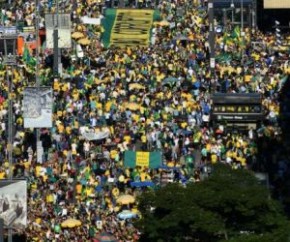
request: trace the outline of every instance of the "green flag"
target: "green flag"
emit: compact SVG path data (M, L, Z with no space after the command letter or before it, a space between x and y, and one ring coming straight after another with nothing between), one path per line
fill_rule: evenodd
M155 168L159 168L162 164L162 157L161 152L142 152L136 151L138 152L130 151L125 151L124 164L125 167L128 167L133 168L137 166Z
M239 39L241 35L240 27L238 26L236 26L233 31L232 36L232 38L237 39Z
M219 54L216 58L216 61L219 63L226 63L232 60L232 55L229 53L224 52L224 53Z
M30 54L29 50L26 45L25 45L23 54L22 59L25 63L28 63L31 57Z
M28 49L26 45L25 45L23 54L22 59L25 64L31 67L35 67L36 65L36 59L30 55L29 49Z

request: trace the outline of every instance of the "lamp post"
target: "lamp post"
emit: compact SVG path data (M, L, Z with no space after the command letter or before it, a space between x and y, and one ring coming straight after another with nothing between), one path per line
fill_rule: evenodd
M39 33L39 0L35 0L36 7L35 10L35 27L36 39L36 50L35 54L36 56L35 77L36 82L35 85L38 89L40 87L39 70L39 40L40 42ZM42 162L42 157L40 157L39 149L41 149L42 145L41 141L40 140L40 130L38 127L36 130L36 139L37 157L37 162Z
M231 8L230 6L231 10L231 21L233 24L234 20L234 5L233 0L231 0L231 6L230 4Z
M209 38L210 56L210 66L212 73L213 74L214 74L215 68L215 34L214 17L214 11L213 0L209 0L208 5L209 24Z
M0 242L4 242L4 221L1 217L0 222Z
M53 36L54 58L53 63L54 76L57 77L59 76L60 63L61 63L60 57L59 40L59 30L58 32L59 24L59 2L60 1L56 0L56 13L54 13L53 18L53 23L54 27Z
M243 0L241 0L240 4L241 6L241 35L242 39L241 52L241 63L243 67L244 63L244 42L245 38L244 40L245 35L244 28L244 7L243 3L244 4Z
M229 8L224 8L223 11L223 20L224 28L226 28L228 20L227 13L229 11L231 11L232 16L231 17L231 22L230 26L232 26L234 21L234 17L233 12L234 8L234 4L232 3Z
M253 0L252 9L252 29L256 29L257 21L257 0Z
M210 59L210 67L212 79L211 81L210 92L213 93L214 93L216 88L215 71L215 35L214 16L214 4L213 6L214 0L209 0L208 3L208 7L209 25L209 41Z
M13 85L13 68L17 65L17 61L16 46L18 33L16 27L3 27L0 36L0 40L1 38L4 48L3 59L3 63L6 68L6 78L8 89L8 127L8 136L7 149L8 153L9 171L9 180L13 179L12 167L13 161L13 103L12 99ZM8 242L12 242L12 229L10 226L8 229Z

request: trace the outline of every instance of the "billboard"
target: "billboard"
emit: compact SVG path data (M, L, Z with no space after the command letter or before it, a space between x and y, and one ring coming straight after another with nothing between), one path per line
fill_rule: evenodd
M58 24L56 15L52 14L46 14L45 16L46 30L46 47L49 48L53 48L54 46L54 30L57 25L58 33L58 48L71 48L71 23L70 14L58 14Z
M49 87L26 87L24 90L23 106L24 128L48 128L52 127L52 89Z
M247 93L232 94L226 93L217 93L212 95L211 100L212 102L211 119L215 121L239 122L258 121L264 119L264 113L263 111L261 95L252 93L251 94Z
M26 180L0 180L0 216L4 221L4 225L8 227L12 227L18 229L24 229L27 224L27 184Z
M264 9L290 9L290 0L264 0Z

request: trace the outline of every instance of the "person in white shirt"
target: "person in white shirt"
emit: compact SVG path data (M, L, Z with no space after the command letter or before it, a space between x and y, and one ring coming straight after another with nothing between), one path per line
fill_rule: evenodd
M89 154L90 149L90 145L89 141L85 141L83 145L83 149L85 154L85 158L87 158Z

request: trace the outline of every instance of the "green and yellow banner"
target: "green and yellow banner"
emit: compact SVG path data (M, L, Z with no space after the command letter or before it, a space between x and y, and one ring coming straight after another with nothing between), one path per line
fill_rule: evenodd
M150 39L152 26L154 21L159 18L159 13L158 11L143 9L107 9L105 15L102 21L102 25L104 29L104 33L102 35L102 40L105 47L114 46L122 47L139 46L148 46L150 43Z
M142 152L136 151L138 152L130 151L125 151L124 162L124 166L127 167L133 168L137 166L153 168L159 168L162 164L162 157L161 152Z

